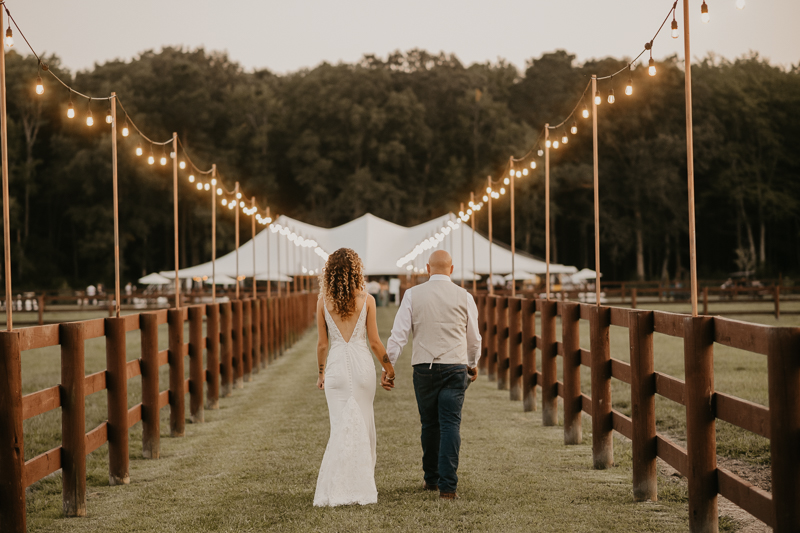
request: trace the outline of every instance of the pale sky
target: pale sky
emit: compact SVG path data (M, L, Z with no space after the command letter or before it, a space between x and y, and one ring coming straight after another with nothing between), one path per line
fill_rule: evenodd
M371 0L219 0L215 2L204 0L6 0L6 5L38 52L57 52L66 67L76 72L114 58L130 59L142 51L168 45L203 46L208 50L223 50L247 69L266 68L280 74L323 63L354 62L367 52L383 57L395 50L422 48L434 53L442 51L455 54L465 65L504 58L523 70L526 59L560 48L576 54L579 61L609 56L630 57L638 53L655 32L671 6L671 0ZM747 0L744 10L737 10L734 0L707 0L711 17L709 25L700 23L700 0L690 0L693 57L704 57L709 51L732 60L752 50L785 67L800 62L800 0ZM676 53L683 58L682 0L677 11L682 37L674 41L669 35L669 22L653 47L656 60ZM15 34L15 45L22 53L25 44Z

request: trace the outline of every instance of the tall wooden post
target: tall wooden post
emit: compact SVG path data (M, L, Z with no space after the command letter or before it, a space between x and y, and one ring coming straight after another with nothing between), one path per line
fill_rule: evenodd
M800 531L800 415L800 347L800 328L772 328L769 333L768 356L768 368L772 489L772 495L776 518L775 531Z
M718 529L716 438L715 426L716 416L714 400L714 370L713 359L714 323L712 317L686 317L684 321L684 356L685 376L684 397L686 409L686 428L687 450L692 450L687 459L687 475L689 494L689 525L691 533L716 533Z
M512 291L511 296L516 297L515 257L515 182L516 178L512 171L509 181L510 183L510 203L511 239L511 264L512 286ZM513 158L510 158L510 167L513 172Z
M235 194L235 236L235 249L236 279L235 290L236 300L240 299L239 290L240 292L239 265L239 241L240 237L239 232L240 199L239 186L239 182L237 181L234 188Z
M536 368L535 323L536 299L523 299L521 302L522 324L522 392L523 408L525 412L536 411Z
M252 292L252 296L254 300L257 298L257 291L256 268L256 239L256 219L255 215L256 205L256 200L254 195L251 199L251 208L253 209L253 213L250 214L251 219L252 235L252 245L253 267L253 276L252 283L253 287Z
M272 233L271 228L272 227L271 220L270 208L268 205L267 210L267 217L268 223L266 235L266 256L267 278L267 292L266 294L267 298L271 298L271 275L270 252L270 234Z
M84 357L85 323L76 322L59 325L59 337L61 341L61 372L62 440L62 450L61 454L63 514L67 517L86 517L86 460L85 427L85 361Z
M593 463L595 469L605 469L613 466L613 427L611 409L611 368L610 345L610 308L601 306L596 306L591 309L590 325L591 372Z
M252 310L252 300L248 299L241 302L241 307L242 327L243 331L242 335L243 367L243 382L250 382L252 378L253 364L253 333Z
M242 319L243 309L242 300L236 300L232 306L232 329L233 351L234 381L234 387L239 389L243 388L243 381L245 369L244 367L243 346L243 334Z
M486 302L487 296L483 295L476 295L475 298L478 311L478 327L481 338L481 355L478 364L479 375L485 375L487 366L487 343L486 320L486 316L487 306Z
M632 424L633 494L635 501L657 500L657 460L655 404L655 381L653 347L654 316L652 311L631 311L628 315L629 343L630 347Z
M688 200L690 255L691 299L693 316L698 316L697 269L696 264L696 243L694 185L693 138L691 61L689 0L683 0L684 24L685 82L686 128L687 158Z
M545 282L546 294L546 300L550 301L550 183L549 128L549 123L544 127L545 143L545 230L546 248L545 252L546 260L546 278Z
M0 158L2 169L3 223L4 247L4 272L6 313L7 331L13 331L13 298L11 282L11 244L10 229L9 168L8 164L7 127L8 119L7 115L6 92L5 51L0 52ZM0 8L0 27L3 27L4 10Z
M497 303L497 298L490 295L486 299L486 319L487 329L486 333L487 341L487 353L486 370L489 381L495 381L496 377L497 359L496 361L497 349L497 336L496 331L497 317L496 313Z
M269 298L264 298L259 301L261 324L260 336L261 352L261 367L266 368L269 362L270 355L269 342L270 336L269 327L268 306Z
M202 334L203 322L204 306L193 306L188 309L189 315L189 354L190 376L190 415L192 423L200 423L204 422L203 391L205 381L205 374L203 368L203 357L204 339Z
M118 200L118 183L117 160L117 127L116 104L116 93L112 91L110 102L112 121L111 141L112 147L112 173L114 232L115 279L115 317L120 318L121 297L120 288L120 266L119 225ZM126 437L127 435L127 426L126 428Z
M542 366L542 404L543 426L554 426L558 424L557 367L556 320L557 302L539 301L541 314L542 342L541 350Z
M595 98L592 97L593 149L593 161L594 165L593 182L594 204L595 247L595 264L596 280L595 284L596 302L597 307L601 305L601 287L600 254L599 197L599 166L598 143L598 127L597 106ZM592 95L595 95L597 91L597 76L592 74Z
M185 432L185 394L183 340L184 326L183 309L171 309L167 311L168 317L168 334L169 390L170 420L170 433L172 437L183 437Z
M232 321L232 302L229 301L224 303L220 304L221 346L221 393L222 397L227 397L231 395L234 380L233 363Z
M563 353L563 399L564 421L564 443L568 445L580 444L582 440L582 405L580 368L581 364L580 341L580 304L569 302L561 302L562 341Z
M497 377L497 386L498 390L509 390L509 340L508 317L508 297L499 297L496 301L497 333L496 335L497 357L497 363L496 367Z
M180 284L179 273L179 225L178 202L178 162L177 133L173 132L172 147L174 155L173 162L173 192L174 214L174 252L175 274L175 308L180 310L181 304Z
M160 423L159 390L158 334L158 315L154 313L143 313L139 315L140 323L142 390L142 449L143 457L149 459L157 459L160 455Z
M207 350L206 357L207 402L206 407L211 410L219 409L220 380L220 331L219 322L220 316L218 304L214 303L207 306L206 345Z
M107 430L109 461L109 482L110 486L129 484L129 445L128 422L128 404L125 318L105 318L106 356L107 369L106 374L107 404L108 417Z
M510 400L515 401L523 400L523 392L521 383L522 373L522 350L521 327L521 317L520 313L523 300L519 298L509 298L508 304L509 362L509 382Z
M212 278L212 304L216 304L216 275L215 277L216 270L215 268L216 256L216 185L213 186L211 193L212 229ZM216 164L212 164L212 184L216 179ZM218 404L217 407L209 407L213 409L218 408Z
M26 533L26 499L24 475L25 467L22 402L21 355L18 334L13 332L0 332L0 521L10 533ZM5 135L2 141L5 146Z
M493 197L492 199L491 176L487 176L488 216L489 255L489 275L488 290L490 295L494 295L493 265L492 261L493 253L493 232L492 209ZM492 380L491 375L489 380Z

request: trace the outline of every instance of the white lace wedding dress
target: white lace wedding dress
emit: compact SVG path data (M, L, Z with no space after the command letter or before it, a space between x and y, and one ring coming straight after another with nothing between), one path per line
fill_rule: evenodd
M328 405L331 429L330 436L319 472L313 506L333 506L353 504L368 504L377 502L377 491L374 478L374 471L376 459L376 438L373 409L373 402L376 389L375 365L366 340L366 301L362 307L355 329L347 343L327 309L323 304L330 345L325 376L325 393Z

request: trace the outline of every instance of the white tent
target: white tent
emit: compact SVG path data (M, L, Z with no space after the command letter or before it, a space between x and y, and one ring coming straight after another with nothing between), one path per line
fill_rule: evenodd
M580 271L570 276L574 283L575 282L587 280L593 280L597 278L597 273L593 270L585 268ZM602 272L599 276L602 277Z
M167 278L163 276L158 273L151 273L139 279L138 282L139 284L150 285L160 285L171 284L172 280Z
M213 280L211 276L208 276L204 283L209 285L213 283L217 285L235 285L236 281L235 279L223 274L217 274Z
M434 249L444 249L452 254L454 265L454 275L459 276L462 268L484 275L489 275L489 240L477 232L474 236L475 265L473 270L473 232L469 226L460 222L457 216L452 213L412 227L404 227L368 214L335 228L323 228L282 216L277 219L270 229L264 226L254 239L239 246L238 271L235 251L219 257L216 262L217 275L223 274L234 278L238 275L252 277L255 270L256 279L276 279L280 276L304 275L303 270L319 272L324 264L324 257L341 247L351 248L359 254L365 266L365 274L379 276L396 276L409 273L408 267L424 270L427 258ZM507 247L494 242L491 248L493 273L503 275L511 273L511 253ZM546 270L545 262L529 255L517 252L515 262L515 271L544 274ZM435 248L431 248L400 268L397 263L417 246L438 233L444 237ZM179 278L211 276L211 262L179 270ZM551 263L550 270L552 274L578 272L575 267ZM309 242L316 242L316 247L295 246L298 236ZM450 227L449 222L458 227L444 236L441 229Z
M514 275L514 279L518 280L538 280L539 276L538 274L522 271L516 271ZM512 279L512 275L510 273L503 277L506 281L510 281ZM546 275L546 272L542 274Z

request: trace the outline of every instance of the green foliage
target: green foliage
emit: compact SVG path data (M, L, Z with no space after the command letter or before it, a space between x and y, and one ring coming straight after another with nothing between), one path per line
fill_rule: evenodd
M529 61L523 74L505 61L465 66L454 56L415 50L382 58L367 54L357 64L326 64L279 76L264 70L249 73L223 53L165 47L161 52L148 51L129 61L114 60L73 76L60 68L57 56L46 59L56 73L81 91L101 96L116 90L125 109L149 136L164 141L176 130L198 167L216 163L228 188L237 180L272 210L324 226L338 225L368 212L407 226L455 210L504 166L509 155L522 155L532 146L546 121L556 124L569 114L593 73L605 74L625 66L627 61L609 58L576 64L574 56L560 50ZM710 57L696 67L694 96L698 258L701 275L720 275L736 270L737 250L749 250L762 274L797 273L800 262L800 183L797 178L800 160L792 147L800 137L800 72L777 68L755 55L730 62ZM103 119L107 102L91 102L97 126L85 127L86 100L73 96L77 118L65 118L69 92L46 75L44 97L33 95L36 60L10 52L7 61L13 275L15 288L52 288L113 281L110 142ZM599 107L599 138L602 258L608 278L682 278L686 275L688 226L683 73L675 57L658 65L658 77L650 78L642 68L633 69L634 96L623 96L628 71L598 84L602 94L615 87L618 103ZM139 136L120 137L119 176L123 284L149 271L172 268L172 182L169 169L149 167L133 154ZM553 261L594 267L591 120L578 119L579 132L565 149L552 152ZM180 185L181 265L210 260L210 211L207 194L201 195L182 177ZM543 166L517 185L517 247L540 256L544 253ZM506 243L511 236L506 198L495 204L494 236ZM218 254L229 251L233 243L230 213L222 212L218 226ZM477 226L485 232L486 216L480 213ZM242 239L250 237L244 224Z

